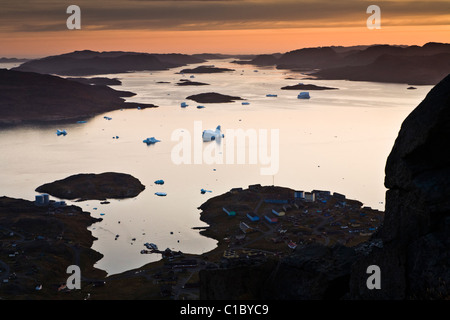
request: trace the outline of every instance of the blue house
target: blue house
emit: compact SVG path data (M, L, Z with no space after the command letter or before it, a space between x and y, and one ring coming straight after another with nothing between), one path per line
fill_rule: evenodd
M247 217L253 222L259 221L261 219L256 215L251 213L247 213Z

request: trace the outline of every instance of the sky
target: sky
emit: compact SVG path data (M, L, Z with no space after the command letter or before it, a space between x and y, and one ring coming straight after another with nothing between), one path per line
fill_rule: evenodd
M382 1L348 0L199 0L174 0L166 1L144 0L0 0L0 57L34 58L80 50L113 51L117 50L156 53L204 53L253 54L285 52L305 47L366 45L375 44L422 45L428 42L450 42L450 0L417 1L413 0ZM80 17L81 29L69 30L65 22L72 15L66 11L69 5L78 5L81 11ZM368 29L367 20L372 14L366 12L369 5L377 5L380 9L380 29Z

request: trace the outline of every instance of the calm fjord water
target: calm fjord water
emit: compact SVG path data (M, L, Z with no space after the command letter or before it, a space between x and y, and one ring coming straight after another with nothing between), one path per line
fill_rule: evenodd
M0 130L0 195L33 200L39 185L79 173L123 172L135 176L147 187L136 199L112 200L110 204L102 205L99 200L74 203L104 221L92 225L90 229L96 238L93 248L105 256L95 265L113 275L159 259L159 255L142 255L143 243L154 242L162 249L169 248L189 253L200 253L214 249L216 241L202 236L192 227L205 226L200 220L198 207L209 198L223 193L234 187L246 187L251 184L276 185L307 191L319 189L342 193L376 209L384 210L384 165L404 119L423 99L432 86L417 86L417 90L406 90L408 85L342 81L301 80L302 75L272 68L258 68L233 64L228 59L207 62L216 66L234 68L234 72L215 74L197 74L191 79L189 74L176 74L183 68L154 72L137 72L105 76L121 79L122 85L113 88L135 92L137 95L126 100L159 105L154 109L113 111L88 119L86 123L76 123L64 125L25 126ZM172 150L180 142L171 140L172 132L183 130L194 138L194 123L201 123L203 129L214 129L220 124L223 129L265 130L279 129L279 171L274 175L261 175L260 169L268 166L263 164L214 164L175 164L172 160ZM185 98L190 95L204 92L216 92L244 98L250 103L199 104ZM281 90L283 86L295 84L299 82L335 87L340 90L310 91L311 100L296 99L299 91ZM176 86L177 82L182 78L209 83L208 86ZM149 147L141 141L152 136L162 141ZM67 129L67 136L56 136L56 129ZM154 192L167 192L167 197L157 197ZM161 186L153 182L162 178L166 183ZM180 108L180 102L188 102L188 108ZM226 150L227 142L226 135L221 143ZM199 193L202 188L213 191L205 194ZM197 105L204 105L205 109L196 109ZM265 97L273 93L278 97Z

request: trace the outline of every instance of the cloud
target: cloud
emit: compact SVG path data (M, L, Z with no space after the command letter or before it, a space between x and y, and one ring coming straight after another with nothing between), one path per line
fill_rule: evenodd
M305 0L195 0L175 0L167 1L145 0L100 0L96 1L76 0L64 3L56 0L25 0L20 2L10 1L3 5L0 14L0 32L38 32L66 30L66 20L68 16L66 9L69 4L76 4L81 7L82 28L87 30L208 30L309 27L331 27L364 25L368 16L366 12L367 6L374 3L365 1L345 0L340 1L330 0L309 1ZM432 1L422 2L406 0L402 1L376 1L381 9L382 22L392 25L400 25L404 23L426 24L450 24L450 1Z

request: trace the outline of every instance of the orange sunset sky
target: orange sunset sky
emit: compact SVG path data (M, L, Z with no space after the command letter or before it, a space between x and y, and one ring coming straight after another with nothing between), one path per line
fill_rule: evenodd
M422 45L428 42L450 42L450 0L419 1L405 0L396 1L312 0L187 0L165 1L143 0L99 0L95 1L77 0L72 1L50 0L0 0L0 57L32 58L87 49L101 51L119 50L158 53L236 53L247 54L284 52L305 47L322 46L344 46L377 44ZM66 26L67 15L66 10L71 3L81 7L81 30L68 30ZM366 12L368 5L379 5L381 12L381 29L369 30L365 24L370 15Z

